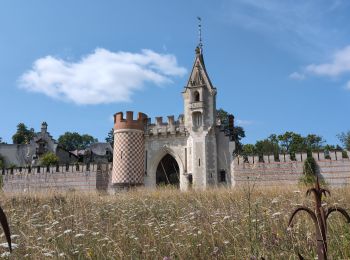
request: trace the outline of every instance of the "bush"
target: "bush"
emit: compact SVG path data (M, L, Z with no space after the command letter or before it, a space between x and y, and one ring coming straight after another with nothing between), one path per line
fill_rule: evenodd
M317 164L314 158L309 156L308 156L304 162L303 171L303 175L299 181L305 184L310 184L315 182L317 171Z
M3 156L1 154L0 156L0 169L5 168L5 160Z
M40 164L43 166L47 166L54 165L58 164L59 160L59 159L54 153L50 152L46 153L40 158Z
M346 151L344 149L342 152L342 158L345 159L349 158L349 157Z

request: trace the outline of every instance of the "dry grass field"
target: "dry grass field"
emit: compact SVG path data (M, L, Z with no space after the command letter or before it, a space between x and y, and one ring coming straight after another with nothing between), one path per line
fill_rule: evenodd
M286 229L291 211L298 205L306 205L313 206L311 198L305 198L305 187L256 188L248 186L237 189L215 189L204 191L181 192L170 188L161 188L155 191L148 191L142 189L116 195L84 194L76 192L62 193L23 194L19 195L1 194L1 204L9 219L14 246L14 252L9 255L5 246L5 236L1 234L0 258L19 259L192 259L258 259L262 256L266 259L296 259L296 253L300 252L307 260L316 258L313 224L306 214L302 213L296 217L293 229ZM330 259L350 259L350 225L346 223L340 214L336 213L330 215L328 229L329 255ZM333 188L331 197L324 198L327 205L336 204L350 211L350 188L342 189Z

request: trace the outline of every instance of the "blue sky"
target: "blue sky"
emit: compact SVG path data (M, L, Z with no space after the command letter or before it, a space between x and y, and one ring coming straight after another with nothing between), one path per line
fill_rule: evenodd
M250 143L274 133L278 134L288 130L303 134L314 133L321 135L330 143L338 143L337 134L350 129L350 26L350 2L345 0L333 1L281 0L163 1L159 0L141 1L45 1L41 0L25 1L0 1L0 65L1 113L0 136L9 143L18 123L23 122L39 131L41 122L47 121L50 133L56 138L67 130L94 135L102 142L113 125L112 114L125 110L142 111L151 117L173 115L177 116L183 111L182 92L194 59L194 49L198 41L197 16L202 16L205 63L211 80L218 90L217 105L235 115L237 124L243 126L246 131L245 143Z

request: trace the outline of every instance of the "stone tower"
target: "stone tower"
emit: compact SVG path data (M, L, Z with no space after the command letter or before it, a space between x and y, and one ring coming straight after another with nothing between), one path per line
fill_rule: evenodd
M147 122L147 115L139 112L137 120L133 120L133 112L127 110L126 115L126 119L123 118L123 113L119 112L114 115L114 146L113 159L112 184L114 186L125 187L141 185L144 183L145 166L144 165L144 129Z
M189 156L188 160L189 170L192 174L193 182L194 187L200 187L205 188L206 186L217 182L217 146L215 130L216 122L216 88L213 87L206 70L201 45L200 45L195 49L196 55L191 74L183 92L184 106L184 116L185 126L189 133L187 144L189 151Z

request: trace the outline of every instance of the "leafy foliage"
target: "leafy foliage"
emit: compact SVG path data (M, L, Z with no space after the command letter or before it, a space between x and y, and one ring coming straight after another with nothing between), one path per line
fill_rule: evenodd
M303 169L303 173L304 175L300 178L300 182L306 184L311 184L315 183L317 172L317 164L315 160L312 156L308 156L304 162Z
M34 137L35 133L33 128L29 129L27 127L24 123L19 123L17 126L17 130L15 134L12 137L13 143L16 144L22 144L29 143L30 140Z
M241 142L242 138L246 137L245 136L245 132L243 128L239 126L234 126L232 130L230 132L229 125L229 121L228 119L230 115L228 112L221 108L216 111L216 115L217 119L221 122L222 130L230 136L230 140L234 141L235 143L235 151L233 152L234 156L242 153L243 145Z
M90 144L98 142L99 141L95 138L87 134L81 135L79 133L75 132L66 132L65 134L61 135L58 139L58 144L67 151L80 150L86 149Z
M341 142L342 143L344 148L348 150L350 150L350 131L346 132L343 132L337 135L338 138Z
M233 128L233 134L232 139L235 143L235 148L234 155L237 155L241 153L242 151L243 144L241 143L241 139L245 137L245 132L243 128L239 126Z
M288 131L280 135L272 134L267 138L262 140L258 140L255 144L256 145L250 144L251 147L250 150L255 152L255 155L272 154L274 155L276 161L280 160L278 157L280 152L290 154L292 161L295 157L295 153L300 152L305 152L305 151L309 153L313 151L319 151L328 149L333 151L337 147L328 145L324 146L325 140L320 136L314 134L310 134L304 137L297 133Z
M4 157L0 154L0 169L4 168L5 166L5 161Z
M41 156L40 160L40 164L44 166L46 166L55 165L59 163L59 159L55 154L51 152L49 152L45 153L45 154Z
M107 137L105 139L106 142L110 143L113 148L114 140L114 129L112 128L108 133Z

